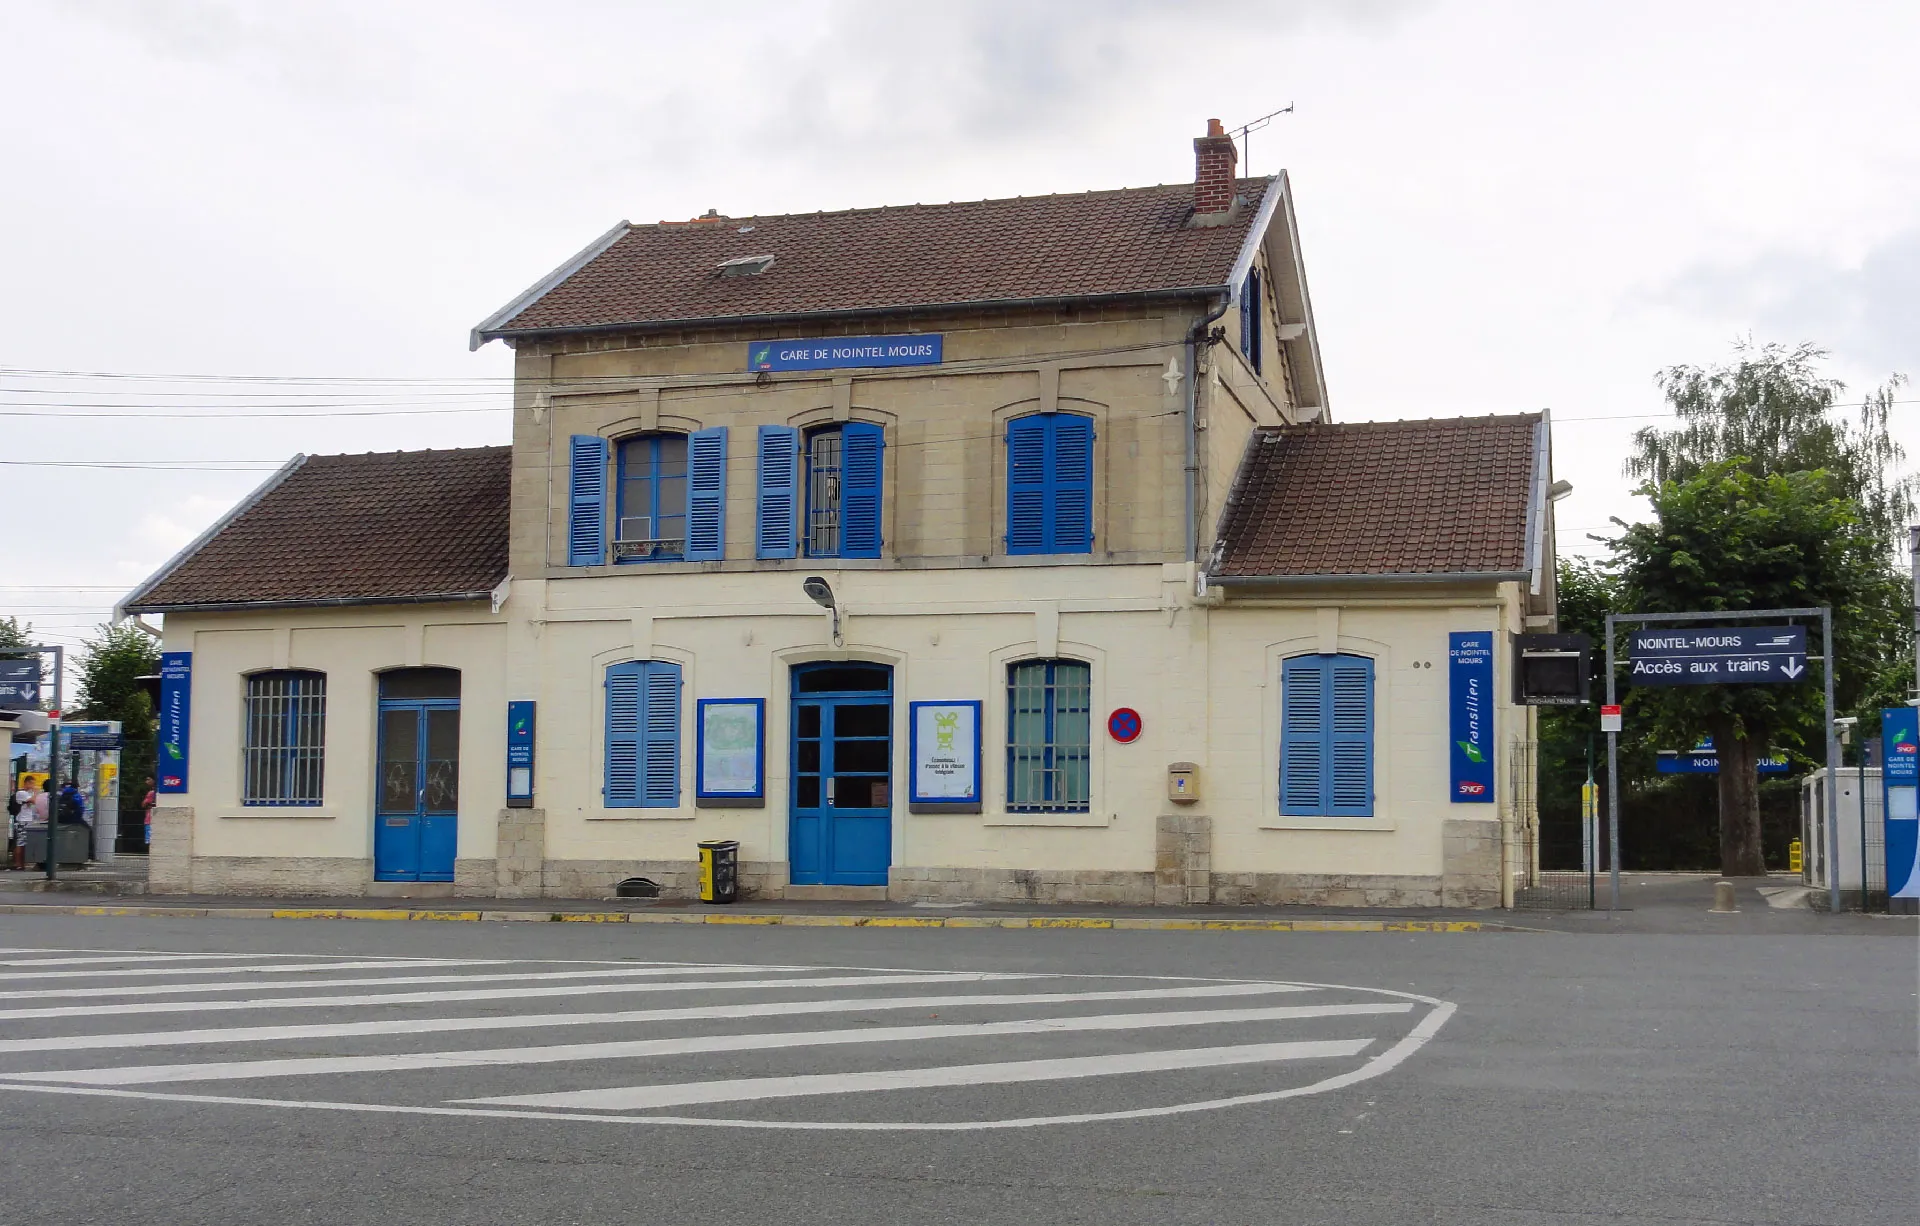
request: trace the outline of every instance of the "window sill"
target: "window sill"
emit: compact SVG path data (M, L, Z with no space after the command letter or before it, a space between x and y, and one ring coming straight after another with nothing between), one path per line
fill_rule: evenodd
M998 811L987 814L983 820L983 825L993 827L1050 827L1073 828L1104 828L1112 825L1114 815L1096 812L1012 812Z
M627 810L608 810L587 814L584 820L591 822L689 821L694 820L697 815L693 811L683 808L665 808L637 809Z
M323 806L288 806L245 806L214 809L213 816L219 819L249 819L258 818L281 819L336 819L342 816L340 809Z
M1259 828L1267 830L1302 830L1376 832L1394 832L1397 828L1395 821L1378 818L1340 817L1304 817L1285 817L1263 821Z

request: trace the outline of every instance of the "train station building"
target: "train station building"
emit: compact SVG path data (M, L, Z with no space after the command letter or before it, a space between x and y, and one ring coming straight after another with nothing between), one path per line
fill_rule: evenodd
M1083 194L615 226L473 330L515 351L511 445L386 454L298 456L122 601L121 614L164 614L161 791L149 870L155 892L594 897L636 876L687 895L700 841L737 840L747 897L1494 906L1502 901L1510 830L1530 819L1532 714L1511 701L1511 635L1553 629L1552 465L1545 415L1341 423L1332 413L1287 177L1237 178L1233 143L1215 128L1195 141L1192 182Z

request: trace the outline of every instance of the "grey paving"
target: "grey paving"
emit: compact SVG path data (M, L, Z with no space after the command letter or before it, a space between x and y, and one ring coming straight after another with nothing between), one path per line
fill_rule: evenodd
M771 1221L805 1223L1910 1223L1916 1212L1916 957L1912 924L1893 920L1801 930L1716 932L1696 918L1675 932L1343 934L315 922L0 915L5 961L129 955L126 964L167 974L114 977L115 964L49 963L48 972L104 967L102 976L0 980L0 1012L82 1003L102 1011L0 1020L0 1084L16 1073L92 1070L91 1095L0 1087L0 1219L12 1223L587 1223ZM416 1113L420 1109L535 1111L466 1101L689 1083L798 1084L936 1067L1118 1057L1289 1042L1337 1046L1364 1035L1381 1051L1433 1010L1412 997L1456 1006L1431 1040L1383 1075L1320 1092L1192 1113L1018 1128L909 1131L708 1126L721 1117L791 1124L975 1123L1049 1113L1082 1115L1304 1087L1357 1065L1332 1056L1061 1079L699 1103L663 1112L703 1123ZM297 964L458 961L447 967L396 966L391 977L523 975L527 993L478 999L285 1007L274 1002L328 992L275 982L341 981L340 997L378 995L379 968L258 975L257 993L199 990L237 977L192 971L234 960L149 962L158 953L270 956ZM1058 1033L1035 1032L1050 1020L1218 1009L1271 1014ZM898 1003L909 996L1075 996L1217 988L1228 995L941 1006ZM516 1062L520 1049L662 1042L700 1050ZM132 1014L113 1003L238 999L246 1009ZM220 1079L151 1081L133 1069L224 1064ZM183 1031L283 1030L182 1044ZM703 1009L706 1016L622 1021L609 1015ZM624 975L667 962L732 969ZM6 1050L35 1039L73 1039L68 1050ZM440 1053L491 1052L500 1063L435 1061ZM102 1037L139 1033L146 1045L99 1047ZM1346 1009L1305 1018L1277 1011L1330 1004ZM326 1071L341 1059L372 1061L379 1069ZM665 991L627 990L663 980L702 985ZM807 1036L775 1050L755 1036ZM725 978L771 986L720 989Z

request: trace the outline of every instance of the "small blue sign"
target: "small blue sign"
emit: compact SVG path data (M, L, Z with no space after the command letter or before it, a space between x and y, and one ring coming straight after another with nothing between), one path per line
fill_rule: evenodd
M1454 632L1449 635L1450 739L1450 769L1449 800L1455 803L1494 803L1493 700L1494 631L1478 632Z
M758 341L749 345L747 368L751 371L797 371L857 367L897 367L941 364L943 357L943 336L939 334L909 334L901 335Z
M1658 750L1657 771L1663 774L1718 774L1719 762L1712 737L1702 739L1691 751ZM1790 761L1783 753L1756 759L1757 773L1761 775L1785 774L1790 770Z
M73 722L62 720L60 734L61 748L65 750L94 751L120 751L123 746L122 733L112 730L108 721Z
M509 807L530 807L533 795L535 702L531 700L510 700L508 704L507 735L507 779L506 798Z
M1884 815L1886 877L1890 898L1920 898L1920 807L1916 806L1917 787L1920 783L1920 711L1910 706L1882 710Z
M188 788L192 652L162 652L160 673L161 679L157 738L156 791L165 794L186 793Z
M1805 627L1778 624L1774 626L1644 630L1633 633L1628 681L1642 685L1689 685L1743 683L1795 683L1807 678Z
M0 709L38 708L40 700L40 659L36 656L31 658L0 659Z

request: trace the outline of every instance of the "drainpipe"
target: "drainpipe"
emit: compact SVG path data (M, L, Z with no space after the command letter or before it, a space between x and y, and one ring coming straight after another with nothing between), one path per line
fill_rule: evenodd
M1189 374L1184 405L1186 498L1185 503L1185 550L1191 563L1198 560L1196 529L1198 488L1197 435L1198 345L1210 326L1224 315L1232 303L1232 292L1229 286L1221 297L1217 308L1201 320L1190 330L1185 344L1187 367Z

